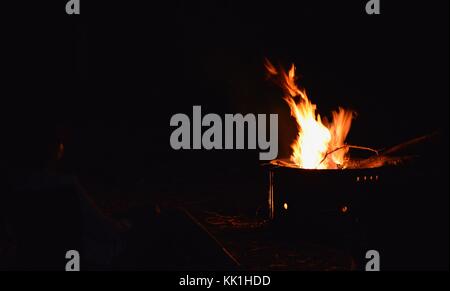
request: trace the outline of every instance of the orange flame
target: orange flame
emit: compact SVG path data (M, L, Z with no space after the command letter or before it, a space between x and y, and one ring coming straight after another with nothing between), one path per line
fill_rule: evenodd
M289 161L296 167L307 169L329 169L346 168L348 148L344 148L337 150L345 145L345 140L350 129L353 116L353 112L342 108L337 111L332 111L332 124L327 124L323 123L320 115L316 113L317 106L310 101L304 89L298 87L296 83L296 69L293 64L287 73L282 70L280 75L283 88L285 92L284 99L290 107L291 114L296 120L298 131L297 138L291 145L292 153ZM268 75L279 75L278 71L267 59L265 65ZM299 98L298 102L294 101Z

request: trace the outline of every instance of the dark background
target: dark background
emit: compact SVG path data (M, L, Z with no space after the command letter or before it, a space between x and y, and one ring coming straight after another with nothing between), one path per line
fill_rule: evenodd
M439 129L447 136L448 120L448 4L443 1L399 1L382 3L382 16L369 16L364 13L365 1L253 1L175 2L142 5L114 1L94 6L90 3L82 3L82 16L69 16L64 13L64 3L58 6L42 3L11 8L12 17L5 19L3 27L7 33L4 81L8 90L3 99L5 116L13 115L20 120L31 116L67 127L74 141L90 145L82 157L91 162L97 160L99 164L123 162L128 171L143 170L184 159L177 167L205 169L209 167L223 168L223 163L257 158L257 153L175 152L168 147L171 130L169 123L170 116L179 112L190 114L194 105L202 105L204 112L227 113L280 113L280 145L285 156L294 131L294 125L281 98L281 91L265 79L263 61L266 57L287 67L294 62L313 102L319 105L319 112L326 116L339 105L359 112L348 138L349 142L378 148L388 146Z
M346 141L353 144L382 148L437 130L441 132L441 141L435 149L424 153L427 167L434 168L445 176L448 171L448 48L448 1L382 1L382 15L370 16L365 13L365 1L146 1L106 1L93 3L81 0L81 15L65 15L65 0L58 5L35 1L5 8L1 26L5 36L2 45L6 50L3 54L2 127L13 128L30 124L38 130L46 127L57 128L62 134L66 148L66 169L81 177L93 194L116 192L124 200L133 200L132 192L141 187L150 193L175 193L187 199L200 192L206 195L212 190L225 195L250 189L256 192L262 188L254 177L260 177L258 151L173 151L169 146L170 116L180 112L191 115L193 105L201 105L204 113L279 113L280 156L286 156L295 132L295 126L283 101L281 90L266 80L263 63L265 57L286 67L295 62L303 84L321 114L326 116L339 105L359 112ZM445 190L436 189L438 195L447 195L448 183L444 183Z

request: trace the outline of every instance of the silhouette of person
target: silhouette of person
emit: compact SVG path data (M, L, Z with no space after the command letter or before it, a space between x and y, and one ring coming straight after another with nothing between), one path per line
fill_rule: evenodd
M104 215L87 193L80 183L76 176L64 173L61 169L60 164L64 154L64 144L60 141L53 127L43 123L35 124L26 123L21 125L16 124L3 135L2 153L3 159L2 163L7 170L7 190L3 196L0 208L13 240L17 245L17 259L15 268L43 269L64 269L65 252L75 248L80 252L81 261L85 262L84 266L107 268L124 247L120 234L120 227L116 222Z

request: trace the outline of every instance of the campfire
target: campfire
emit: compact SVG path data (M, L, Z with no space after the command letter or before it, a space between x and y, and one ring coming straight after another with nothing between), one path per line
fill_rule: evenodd
M312 221L333 225L331 229L335 228L336 224L343 223L344 227L352 228L351 223L346 225L345 217L356 217L370 208L370 201L380 193L383 186L395 184L394 180L408 175L407 167L398 167L412 161L418 156L405 153L405 149L433 138L437 133L422 136L389 148L381 149L374 149L369 147L349 144L346 140L356 113L352 111L341 107L331 113L331 122L319 115L317 105L312 102L305 90L296 83L296 69L293 64L287 72L282 67L277 68L266 59L265 66L270 79L274 80L283 90L284 94L283 98L289 107L291 115L296 122L297 134L291 145L290 157L286 159L276 159L265 165L269 171L269 180L268 199L269 217L273 220L306 223ZM350 156L352 150L365 155Z
M333 111L330 123L326 118L322 119L321 115L317 113L317 105L312 102L308 96L305 89L297 85L296 68L294 64L287 72L281 68L277 68L267 59L265 65L269 77L274 80L280 85L284 92L284 101L289 105L291 116L295 119L298 131L297 136L291 145L292 152L289 159L279 159L271 161L272 165L292 168L324 170L325 169L352 169L375 168L391 164L397 164L410 157L395 157L391 156L399 146L386 150L378 150L363 146L353 145L346 143L346 139L349 132L356 112L339 107L337 111ZM367 158L355 158L350 156L350 149L370 152L372 154Z

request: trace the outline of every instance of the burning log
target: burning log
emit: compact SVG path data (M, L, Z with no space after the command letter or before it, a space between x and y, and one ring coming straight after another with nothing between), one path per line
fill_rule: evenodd
M412 146L426 142L437 136L437 132L432 134L421 136L407 141L383 150L377 150L366 147L351 145L345 145L329 152L325 156L322 162L332 153L346 148L364 150L373 152L375 155L362 159L353 158L348 160L345 168L343 167L337 168L339 169L355 169L376 168L390 165L394 166L405 163L412 160L418 156L416 155L393 156L393 154ZM298 168L296 165L289 160L283 159L280 159L271 161L270 165L283 167Z
M340 147L336 149L335 149L330 152L326 153L324 157L320 163L321 164L324 162L329 155L340 150L353 148L358 149L370 151L375 152L377 156L378 155L378 151L370 148L366 147L351 145L345 145Z

